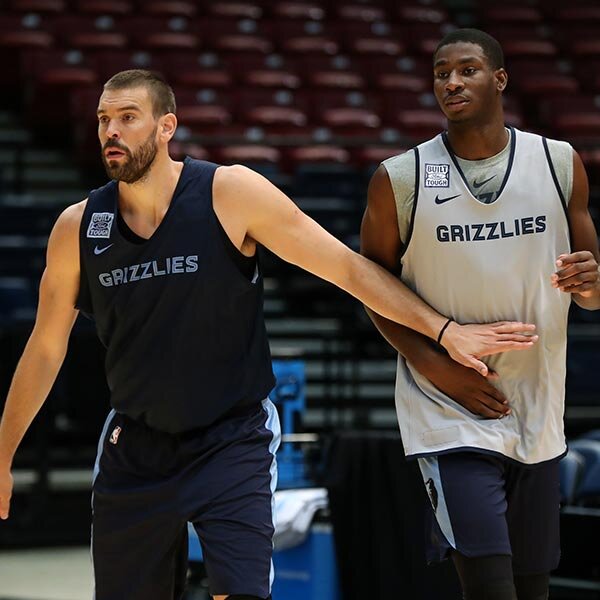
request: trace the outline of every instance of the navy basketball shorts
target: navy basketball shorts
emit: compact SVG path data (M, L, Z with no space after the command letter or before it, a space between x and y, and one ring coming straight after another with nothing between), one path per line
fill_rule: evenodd
M453 549L467 557L479 557L497 555L511 555L514 575L546 574L558 566L560 555L559 522L559 469L558 460L528 467L502 457L470 451L465 451L417 459L433 511L429 511L427 555L429 563L446 559Z
M94 474L93 495L92 553L95 582L95 600L177 600L182 595L187 569L187 523L192 522L200 538L211 595L247 594L265 598L269 596L273 579L272 555L274 530L272 508L277 476L275 455L280 439L279 419L274 405L268 400L228 416L207 428L181 434L173 434L157 431L114 411L110 413L101 435Z

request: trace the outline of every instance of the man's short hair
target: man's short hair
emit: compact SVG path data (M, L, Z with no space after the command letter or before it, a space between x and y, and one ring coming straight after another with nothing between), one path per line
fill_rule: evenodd
M453 31L446 35L439 43L433 55L434 59L442 47L455 43L471 43L479 45L493 70L504 68L504 57L502 49L498 41L490 35L483 31L477 29L465 28Z
M147 70L135 69L120 72L111 77L104 85L104 90L120 90L130 88L144 87L147 89L151 99L154 117L158 118L164 114L176 112L176 103L174 94L172 89L166 81L157 73Z

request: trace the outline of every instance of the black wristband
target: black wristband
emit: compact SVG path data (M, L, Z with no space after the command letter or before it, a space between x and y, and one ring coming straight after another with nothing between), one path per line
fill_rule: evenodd
M449 318L443 326L440 331L437 338L437 343L440 344L444 333L450 323L454 321L452 318Z

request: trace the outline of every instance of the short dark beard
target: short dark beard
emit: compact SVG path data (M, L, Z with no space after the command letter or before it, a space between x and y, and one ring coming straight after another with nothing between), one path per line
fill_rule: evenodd
M104 166L108 176L112 179L128 184L136 183L145 178L148 174L156 157L158 149L155 138L157 130L157 125L153 131L134 153L121 146L117 140L109 140L103 147L101 153ZM118 163L113 166L109 163L113 162L105 155L106 149L111 147L118 148L126 153L129 158L120 163Z

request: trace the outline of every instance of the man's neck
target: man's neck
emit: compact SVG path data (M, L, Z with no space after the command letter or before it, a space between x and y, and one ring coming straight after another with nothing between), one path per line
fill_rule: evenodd
M456 123L448 122L448 139L455 155L466 160L480 160L494 156L503 150L509 142L510 136L504 125L503 114L496 118L490 122L476 125L472 123Z
M168 156L161 160L157 157L150 170L144 178L133 184L119 183L119 207L122 213L146 220L153 221L158 224L162 219L171 202L174 193L183 167L183 163L174 161Z

